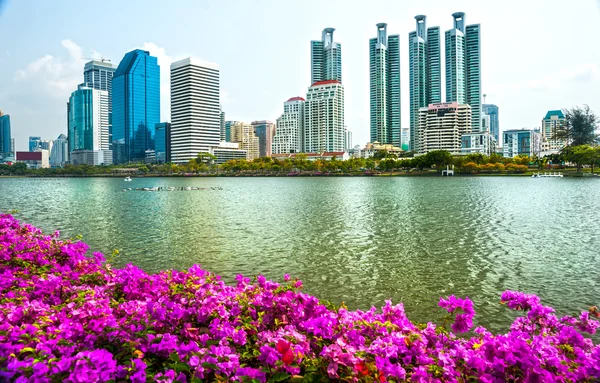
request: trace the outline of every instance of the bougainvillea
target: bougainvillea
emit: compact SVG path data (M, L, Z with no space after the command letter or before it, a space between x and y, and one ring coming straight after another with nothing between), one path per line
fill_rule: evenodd
M254 279L238 276L236 286L228 286L217 276L195 266L186 271L171 270L151 275L132 265L114 270L98 252L86 257L88 246L81 242L59 239L58 233L48 236L32 226L22 225L10 215L0 215L0 381L19 382L144 382L149 381L172 382L328 382L411 382L598 381L600 377L600 348L582 333L595 333L599 312L595 308L576 316L557 317L552 308L542 305L539 297L512 291L503 292L501 302L511 309L523 311L506 334L493 334L482 327L471 329L474 312L472 301L451 296L441 299L439 305L447 311L451 330L433 323L415 324L408 319L401 304L387 303L381 310L355 311L322 303L316 298L301 292L302 283L285 276L283 285L259 276Z

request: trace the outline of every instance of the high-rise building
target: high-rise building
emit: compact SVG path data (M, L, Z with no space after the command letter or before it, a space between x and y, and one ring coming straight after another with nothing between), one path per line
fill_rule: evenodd
M337 152L344 151L344 89L341 83L335 80L327 80L314 83L308 90L305 104L304 117L304 151L308 153Z
M259 121L254 121L250 124L253 126L255 134L259 139L259 157L270 157L272 154L272 147L273 137L275 133L276 127L274 122L265 120Z
M321 41L311 41L311 83L328 80L336 80L340 82L342 81L342 71L341 44L334 41L333 36L334 28L327 28L322 31L322 37Z
M503 157L515 157L518 155L526 155L531 157L538 154L541 150L541 134L535 130L527 129L517 129L513 130L507 130L503 132Z
M461 104L466 103L471 106L473 119L473 131L478 132L481 126L481 114L482 110L481 101L482 97L481 88L481 37L479 24L467 25L464 12L457 12L452 15L453 19L453 29L446 31L445 36L446 58L446 102L457 102Z
M461 139L464 134L471 133L472 120L471 109L468 104L460 104L456 102L446 103L432 104L419 110L419 133L418 144L414 151L423 154L436 150L445 150L455 154L460 154L461 150Z
M254 131L254 127L250 124L242 122L237 122L235 125L231 125L230 129L231 135L231 142L240 144L238 149L246 151L246 160L252 160L259 157L260 154L259 149L259 138L255 135Z
M68 133L69 151L72 152L78 150L109 150L108 129L108 92L79 85L77 90L72 92L68 105Z
M150 56L150 52L137 49L126 54L115 71L112 82L112 125L113 133L112 138L115 163L144 162L147 150L154 150L154 139L155 125L160 122L160 70L156 57Z
M419 109L428 105L441 102L441 68L440 31L439 27L426 28L426 16L422 15L415 16L416 24L416 30L409 33L409 57L410 107L410 125L409 136L410 142L406 142L402 141L402 145L397 145L405 149L417 147L416 139L419 137L418 126Z
M220 115L220 141L226 141L226 128L225 113L221 108Z
M305 99L301 97L293 97L284 102L284 113L276 120L276 132L273 138L272 151L273 154L278 154L299 153L303 151L302 144L303 146L304 111Z
M9 156L13 151L12 146L11 127L10 120L10 116L4 114L0 110L0 156L5 157Z
M29 152L31 152L35 151L38 147L41 140L41 137L37 136L31 136L30 135L28 143L29 142L28 148L29 146Z
M220 141L220 132L221 122L219 65L189 57L171 64L171 159L173 163L186 163L197 157L198 153L203 152L208 153L211 146L218 146Z
M489 129L490 133L493 135L497 142L499 142L499 109L497 105L491 104L482 104L482 112L489 116L490 120Z
M223 141L230 142L231 142L231 129L230 131L231 126L235 125L242 122L243 121L225 121L225 140Z
M556 152L562 150L567 145L567 141L563 139L557 139L555 136L559 127L563 126L566 120L562 110L549 110L542 121L542 127L541 131L543 142L543 147L544 151L551 151Z
M85 64L84 69L84 85L91 88L99 90L103 90L108 92L109 124L108 128L109 130L109 148L112 149L112 79L116 69L113 64L103 59L101 60L93 60Z
M54 140L52 148L50 154L49 163L51 167L61 167L65 165L69 161L68 140L64 134L60 134L56 140Z
M369 40L370 61L370 141L401 146L400 77L399 35L387 35L387 24L381 22L377 25L377 37Z
M155 161L160 164L167 163L171 163L171 123L167 122L155 124Z
M352 131L351 131L346 127L345 126L344 139L345 139L344 144L344 151L349 152L352 148Z

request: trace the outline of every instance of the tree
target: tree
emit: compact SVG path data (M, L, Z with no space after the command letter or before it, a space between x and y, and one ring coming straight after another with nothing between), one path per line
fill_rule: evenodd
M557 127L555 132L551 138L566 141L568 147L571 147L583 145L593 145L597 143L599 137L596 131L597 126L600 121L599 117L595 113L591 111L588 105L584 105L582 108L576 107L564 110L565 118L564 124Z
M589 164L593 163L596 153L596 149L588 145L581 145L577 146L569 146L563 149L562 153L565 159L570 162L574 162L577 167L577 172L580 172L583 164Z
M452 164L453 158L450 152L443 150L434 150L436 151L431 151L427 153L424 157L423 162L424 166L435 167L439 169L444 167L447 165Z

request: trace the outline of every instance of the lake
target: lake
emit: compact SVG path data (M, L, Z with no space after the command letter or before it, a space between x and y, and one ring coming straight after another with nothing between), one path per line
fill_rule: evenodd
M116 266L132 263L151 273L170 268L184 269L196 263L230 281L239 273L250 276L260 274L281 281L285 272L303 280L305 292L338 304L343 301L351 308L369 309L372 305L381 306L386 299L404 303L410 319L423 322L441 317L444 313L436 306L440 296L454 294L474 299L477 323L495 330L504 330L515 316L498 303L500 293L509 288L537 294L562 314L573 313L600 304L600 180L571 178L533 179L526 177L283 177L274 178L237 177L233 178L134 178L132 182L111 178L0 178L0 211L18 210L15 216L48 232L58 229L65 238L81 234L92 250L110 254L114 248L120 251ZM209 190L161 192L122 191L122 188L145 186L203 187Z

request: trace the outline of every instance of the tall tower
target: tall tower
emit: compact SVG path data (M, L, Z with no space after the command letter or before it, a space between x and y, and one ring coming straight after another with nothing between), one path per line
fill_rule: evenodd
M440 27L433 27L427 28L425 15L415 15L416 27L415 31L409 33L409 59L410 65L409 69L410 89L410 142L409 144L410 150L415 151L418 145L419 130L419 125L418 121L420 108L425 107L432 103L437 103L441 102L441 71L440 67L441 63L440 46Z
M219 146L221 121L220 100L220 90L219 65L193 58L188 58L172 63L170 68L171 74L171 159L173 163L187 163L201 152L209 152L210 146Z
M466 92L465 77L466 73L465 68L465 33L464 24L465 18L463 12L457 12L452 15L454 20L454 28L445 32L446 74L446 102L457 102L463 105L466 101L465 90Z
M108 93L108 107L109 119L108 132L109 146L112 147L112 79L116 69L110 62L106 62L103 60L93 60L86 63L84 67L84 85L90 88L109 92Z
M150 52L137 49L126 54L114 74L112 84L112 99L113 153L115 163L144 162L147 150L154 150L154 139L155 125L160 122L160 70L156 57L150 56Z
M334 28L325 28L322 33L322 37L321 41L311 41L311 84L321 81L332 80L342 81L342 72L341 67L342 63L341 54L341 44L333 41L333 36Z
M71 94L68 105L68 142L69 152L78 151L92 151L109 150L108 129L109 122L108 111L108 92L91 88L81 84L76 91Z
M369 40L370 63L370 138L371 142L377 141L383 144L392 144L396 146L401 146L400 101L400 68L399 45L399 35L387 36L387 24L381 22L377 25L377 37Z
M466 25L466 49L465 53L466 85L466 103L471 106L472 112L473 132L481 131L482 103L481 78L481 47L480 24Z
M12 140L11 131L10 116L6 114L3 114L0 109L0 155L7 156L11 155L12 151Z

